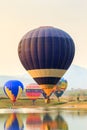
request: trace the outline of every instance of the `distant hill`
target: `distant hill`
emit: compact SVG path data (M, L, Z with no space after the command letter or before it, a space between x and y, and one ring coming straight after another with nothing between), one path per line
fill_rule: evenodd
M81 88L86 89L87 87L87 69L74 65L71 65L71 66L63 77L68 81L68 88L66 89L72 89L72 88L76 89ZM0 86L2 87L6 81L13 79L12 80L14 79L19 80L26 86L28 84L36 82L32 79L32 77L27 73L26 73L22 75L17 75L13 76L5 75L1 76L3 75L0 75Z
M87 69L74 65L71 65L71 66L63 77L68 81L68 88L66 89L73 89L71 88L77 89L81 88L82 89L87 89Z
M4 86L5 82L7 82L9 80L19 80L25 85L35 82L32 78L32 77L28 75L30 74L25 73L27 74L19 75L12 76L6 75L0 75L0 87Z

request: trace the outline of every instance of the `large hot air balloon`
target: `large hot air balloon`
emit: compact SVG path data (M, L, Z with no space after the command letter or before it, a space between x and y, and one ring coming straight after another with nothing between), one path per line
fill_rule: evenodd
M8 96L13 103L19 98L24 88L23 84L19 81L17 80L11 80L7 81L4 85L4 91L7 96Z
M54 93L55 95L58 99L59 102L59 97L61 97L65 91L68 85L67 79L66 81L64 78L61 78L57 85L55 85L54 89Z
M39 98L41 94L41 90L39 86L40 85L34 84L29 84L31 85L26 86L26 96L33 101L33 105L35 101L35 100Z
M19 114L12 113L8 118L4 124L4 129L7 130L24 130L24 125L19 115Z
M18 54L21 62L24 67L33 78L40 86L45 92L47 95L48 97L52 91L54 85L57 84L60 79L65 73L71 64L74 56L75 50L74 42L73 41L71 37L65 32L61 30L54 27L47 26L43 26L30 31L26 34L24 35L19 44L18 49Z

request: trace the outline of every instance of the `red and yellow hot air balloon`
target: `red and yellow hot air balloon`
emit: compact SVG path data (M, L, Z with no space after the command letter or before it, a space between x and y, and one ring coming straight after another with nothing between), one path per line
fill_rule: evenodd
M27 71L38 84L40 85L41 89L43 89L47 96L48 98L53 89L54 85L56 85L61 78L65 73L71 64L74 57L75 49L74 43L70 35L66 33L66 32L54 27L48 26L43 26L30 31L24 35L19 44L18 49L18 54L21 62L24 67Z
M39 98L41 94L41 90L38 84L29 84L31 85L27 85L26 88L26 96L33 101L33 105L35 101L35 100Z

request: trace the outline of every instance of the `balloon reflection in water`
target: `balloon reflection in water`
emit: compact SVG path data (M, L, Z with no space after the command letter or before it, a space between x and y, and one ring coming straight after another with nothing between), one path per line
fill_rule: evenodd
M33 105L35 101L35 100L39 98L41 94L41 88L40 90L39 85L35 84L31 84L27 86L26 87L26 96L33 101Z
M22 121L19 115L20 114L16 114L14 113L10 115L6 121L4 125L4 130L24 130L24 126Z
M74 57L75 49L74 43L71 37L65 32L57 28L49 26L43 26L45 27L40 27L30 31L22 37L18 47L18 54L21 62L24 67L27 71L38 84L40 85L41 89L43 89L47 95L48 97L50 94L55 84L59 83L58 82L65 73L71 64Z
M55 119L55 120L57 124L57 128L60 130L68 130L68 125L66 121L64 119L59 113L56 118Z
M30 113L26 120L26 122L27 130L41 130L42 121L41 120L40 114L34 113Z
M41 129L42 130L57 130L57 123L54 119L53 121L52 118L48 113L46 113L43 118L43 123Z

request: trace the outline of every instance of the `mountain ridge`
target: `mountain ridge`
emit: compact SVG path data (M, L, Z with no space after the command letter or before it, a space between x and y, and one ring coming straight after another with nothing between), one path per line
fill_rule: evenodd
M70 67L64 75L63 78L64 78L68 81L68 85L67 89L72 89L72 88L76 89L81 88L86 89L87 87L87 69L76 65L71 65ZM1 87L4 86L5 82L9 80L20 80L24 85L25 86L31 83L35 83L35 82L32 78L28 73L26 73L22 75L16 75L12 76L8 75L0 75L0 85Z

